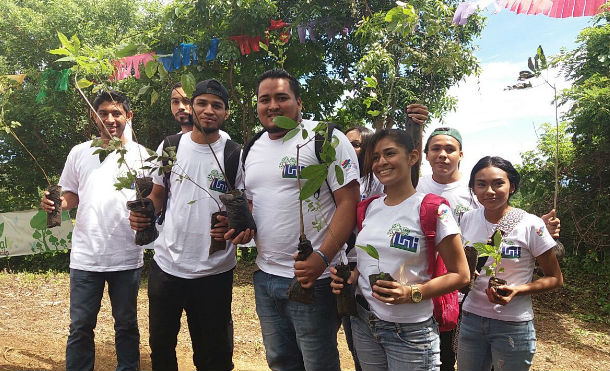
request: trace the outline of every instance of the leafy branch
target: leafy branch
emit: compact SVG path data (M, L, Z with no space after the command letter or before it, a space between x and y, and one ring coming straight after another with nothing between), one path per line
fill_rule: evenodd
M491 265L485 267L487 276L497 276L498 273L502 273L504 270L504 268L499 268L500 263L501 265L502 254L500 246L502 241L502 235L499 229L492 234L487 244L479 242L473 243L473 247L476 249L479 254L478 257L491 257L492 261Z

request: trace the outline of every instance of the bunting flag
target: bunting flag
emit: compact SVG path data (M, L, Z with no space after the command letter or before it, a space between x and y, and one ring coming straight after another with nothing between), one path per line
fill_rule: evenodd
M167 72L171 72L177 70L183 66L187 66L191 65L191 60L193 64L197 64L198 60L197 53L196 54L197 45L190 43L182 43L175 48L173 54L165 55L160 55L158 59L162 63L164 67Z
M68 90L69 81L69 77L71 73L71 69L56 70L52 68L48 68L44 70L41 78L39 91L35 99L36 103L40 104L45 102L48 92L52 86L55 91L62 91L64 92Z
M600 13L600 7L608 1L606 0L500 0L502 6L518 14L543 14L550 17L559 18L587 16L591 16Z
M324 31L327 38L331 39L335 37L340 33L347 35L350 29L345 25L338 27L333 18L329 17L318 20L313 20L308 22L304 24L299 24L297 27L297 32L299 37L300 43L305 43L307 40L307 36L309 36L309 40L313 42L318 42L318 36L316 31L316 27L318 26L324 27Z
M122 58L118 60L114 60L112 63L116 69L115 73L111 76L111 80L119 81L132 76L132 71L135 78L138 79L140 78L140 73L139 68L140 64L145 65L150 61L155 59L154 53L144 53L146 54L141 54Z
M211 40L211 44L206 55L205 61L207 62L211 61L216 58L218 47L218 39L214 36Z

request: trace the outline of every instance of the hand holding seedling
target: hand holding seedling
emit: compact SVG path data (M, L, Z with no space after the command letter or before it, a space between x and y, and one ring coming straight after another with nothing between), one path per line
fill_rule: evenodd
M509 286L505 285L501 285L496 288L487 288L485 291L487 295L490 302L495 304L506 305L511 301L513 297L517 295L518 291L516 287ZM497 290L504 290L502 291L508 294L505 296L500 295Z
M337 269L334 267L330 267L329 270L331 274L331 288L334 295L339 295L344 286L343 278L337 275ZM355 269L351 271L349 279L347 280L347 284L353 284L357 283L359 275L359 271L356 267Z
M242 245L246 244L251 241L254 236L256 231L249 228L247 228L247 229L241 232L234 238L231 237L236 233L235 229L229 229L224 235L224 239L227 240L231 240L233 244L238 245Z
M145 214L140 212L134 211L130 211L129 219L131 228L136 231L140 231L144 230L148 227L153 223L153 219L149 217Z
M375 285L372 286L372 296L378 300L384 302L384 303L395 304L411 303L411 291L410 286L406 286L399 283L395 281L377 280Z
M294 268L294 273L300 285L304 288L308 288L313 287L313 285L317 279L326 269L326 264L320 255L313 253L308 256L306 260L300 261L295 261ZM298 253L295 253L293 257L296 259Z
M45 191L43 196L41 200L41 207L46 213L50 213L54 210L55 210L54 202L46 198L49 194L49 192ZM65 197L61 196L60 199L63 203L65 199L63 198Z
M559 238L560 232L560 219L556 217L556 211L557 210L553 209L548 213L546 214L541 216L545 224L548 231L551 235L555 239Z
M224 237L227 232L228 228L228 218L225 216L221 215L217 215L216 218L217 221L213 228L211 229L210 233L211 237L217 241L225 241Z

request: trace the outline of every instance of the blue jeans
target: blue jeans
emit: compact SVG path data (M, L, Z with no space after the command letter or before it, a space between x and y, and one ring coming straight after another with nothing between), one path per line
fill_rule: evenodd
M141 268L131 270L111 272L94 272L70 269L70 316L71 320L66 349L66 370L84 371L93 370L95 354L94 332L104 290L105 282L108 282L108 294L111 302L112 312L115 323L115 345L117 357L117 371L132 370L139 370L139 342L140 338L137 320L137 298L140 280Z
M257 313L260 321L267 361L270 369L274 371L326 371L340 371L339 355L337 347L337 332L340 325L336 307L336 300L330 289L330 278L317 280L315 284L314 303L309 305L287 300L287 292L291 279L269 274L259 270L254 273L254 283L256 306Z
M509 371L530 370L535 352L536 336L533 321L516 322L499 320L483 317L464 311L460 327L458 343L458 370L469 371L487 371L491 369L492 363L495 371L505 370Z
M440 343L437 325L432 317L424 322L416 323L397 323L389 322L379 319L372 313L358 304L358 317L351 316L352 334L359 361L363 371L425 370L429 371L438 370L440 365Z

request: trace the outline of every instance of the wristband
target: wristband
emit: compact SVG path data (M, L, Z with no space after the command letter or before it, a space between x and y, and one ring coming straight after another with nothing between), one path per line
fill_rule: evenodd
M323 260L326 265L326 267L328 267L330 266L330 262L326 255L321 251L319 250L314 250L313 252L318 254Z

